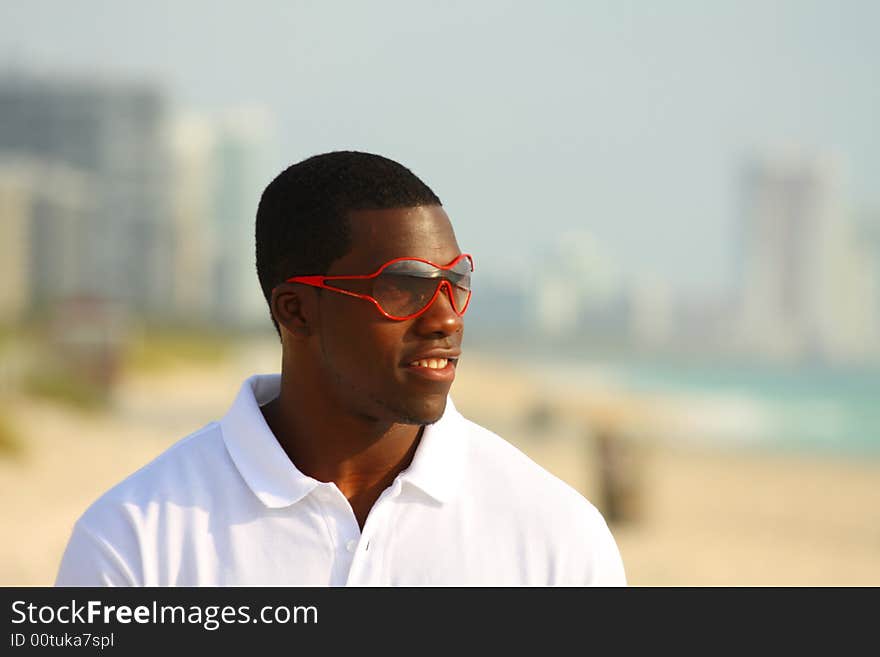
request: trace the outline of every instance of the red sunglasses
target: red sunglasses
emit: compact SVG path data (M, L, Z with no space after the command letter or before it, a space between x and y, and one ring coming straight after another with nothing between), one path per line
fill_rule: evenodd
M459 316L464 315L471 297L471 275L474 269L472 257L468 254L461 254L444 267L421 258L409 257L396 258L385 263L374 273L367 275L334 276L316 275L291 277L285 282L300 283L371 301L386 318L399 321L415 318L426 312L440 294L441 289L445 289L454 311ZM351 281L356 280L372 280L370 294L364 294L328 284L328 281Z

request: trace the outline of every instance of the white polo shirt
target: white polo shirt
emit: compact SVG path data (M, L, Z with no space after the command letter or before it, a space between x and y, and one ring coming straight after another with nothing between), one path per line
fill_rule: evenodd
M463 418L449 401L441 420L426 427L411 464L376 501L361 532L350 505L335 484L318 481L301 473L287 456L265 422L259 407L280 394L279 374L246 379L228 415L180 441L98 499L76 523L57 576L56 586L148 585L155 586L252 585L625 585L625 576L618 549L600 513L586 499L495 434Z

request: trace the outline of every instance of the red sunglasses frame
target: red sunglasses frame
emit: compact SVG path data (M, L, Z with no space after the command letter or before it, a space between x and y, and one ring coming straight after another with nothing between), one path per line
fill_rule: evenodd
M466 253L458 256L448 264L443 266L422 258L414 257L402 257L393 259L383 264L374 273L366 275L338 275L334 276L318 275L297 276L287 279L286 283L299 283L340 293L349 296L370 301L382 315L391 320L402 321L416 318L426 312L434 303L444 286L453 310L459 317L464 315L471 299L471 290L468 295L461 309L457 308L451 284L448 280L441 280L431 298L422 309L415 313L404 316L397 316L387 313L372 295L361 294L325 284L327 281L340 280L364 280L377 278L387 267L400 261L415 260L428 264L440 270L447 270L451 269L464 259L468 260L472 273L474 270L473 257Z

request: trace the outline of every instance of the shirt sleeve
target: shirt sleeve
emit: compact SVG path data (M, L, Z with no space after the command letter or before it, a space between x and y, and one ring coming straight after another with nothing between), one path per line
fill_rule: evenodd
M551 581L551 585L582 587L586 586L613 587L627 585L623 563L616 543L601 513L586 500L582 500L574 514L570 515L564 536L559 542L559 562Z
M62 558L55 583L55 587L91 587L136 586L137 582L131 570L117 550L106 540L100 537L79 521L75 526Z
M617 586L626 586L627 584L623 562L617 545L604 519L597 511L598 519L598 526L595 531L595 546L592 557L592 566L587 585L608 587Z

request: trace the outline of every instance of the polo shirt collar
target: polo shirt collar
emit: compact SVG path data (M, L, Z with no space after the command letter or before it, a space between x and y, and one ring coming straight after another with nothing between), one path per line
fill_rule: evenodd
M318 486L319 482L298 470L287 455L266 423L259 407L280 395L280 374L252 376L244 382L231 408L220 422L223 438L228 452L239 472L249 487L265 506L272 508L282 508L296 503Z
M465 446L463 424L464 420L455 407L451 398L447 398L446 408L443 415L436 423L425 426L419 445L408 468L399 475L399 479L416 487L437 501L442 503L451 499L458 488L464 472L465 458Z
M247 485L264 505L271 508L282 508L300 501L320 484L317 480L302 473L291 461L266 423L260 408L280 394L280 374L252 376L244 382L231 408L219 423L227 451ZM451 498L460 484L464 469L465 449L462 426L464 420L449 397L444 414L436 423L426 426L411 464L398 478L422 491L437 501L443 503Z

